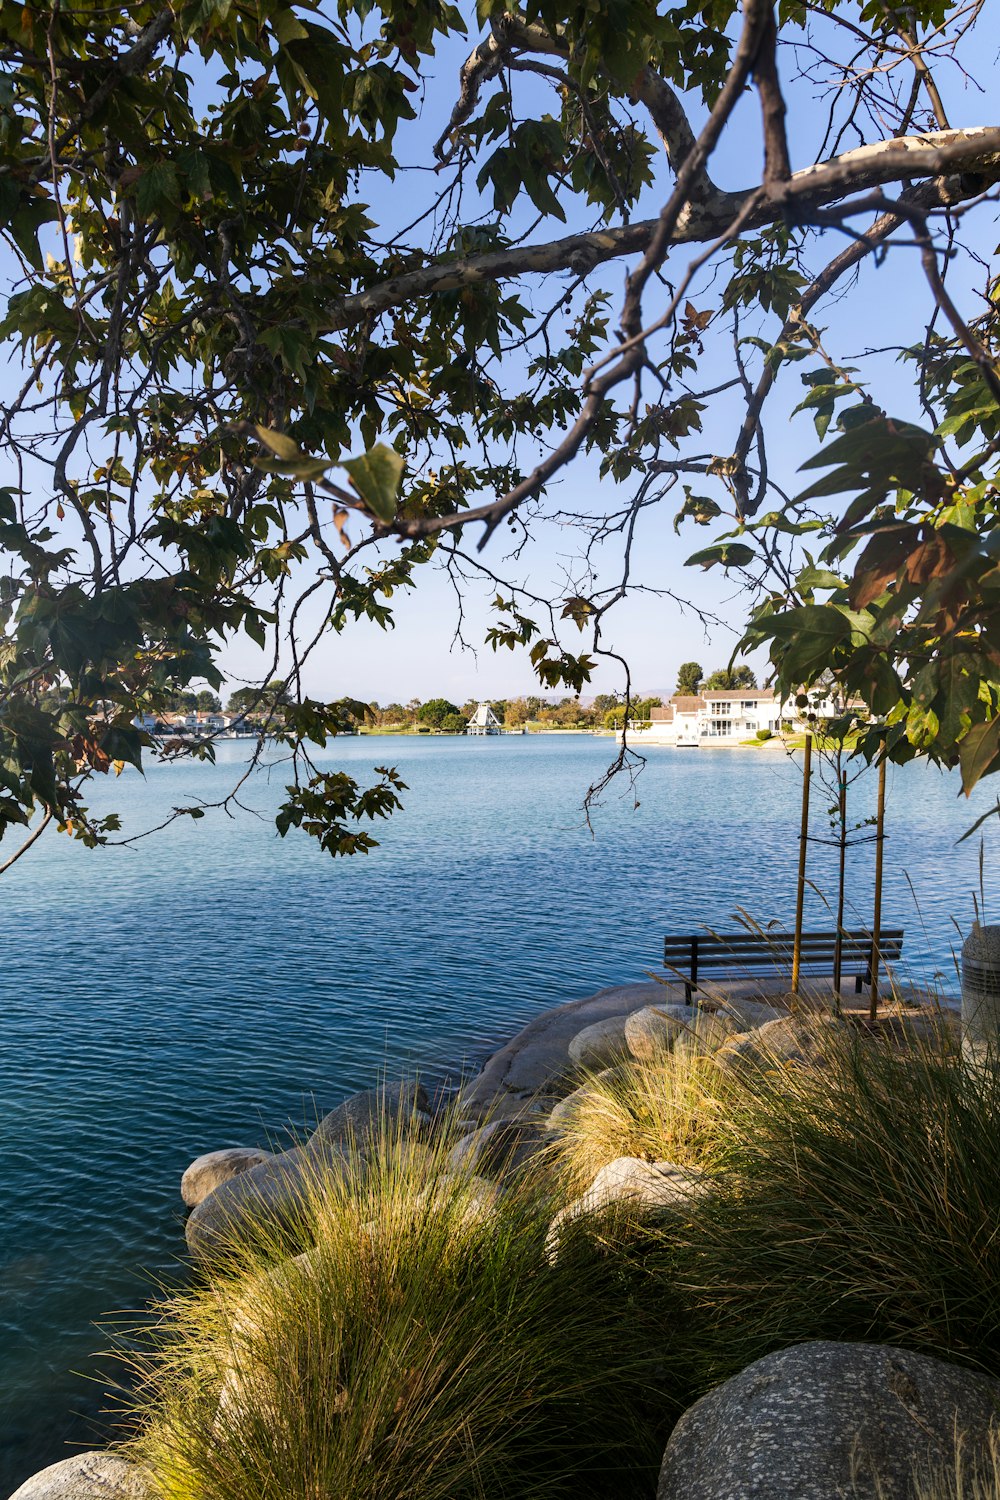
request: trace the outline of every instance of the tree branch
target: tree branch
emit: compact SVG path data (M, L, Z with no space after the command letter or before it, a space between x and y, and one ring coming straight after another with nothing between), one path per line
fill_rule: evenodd
M922 82L929 98L934 115L940 128L945 129L951 128L944 104L930 68L923 54L922 45L918 40L915 33L901 28L898 33L900 38L909 50L918 82Z
M450 160L454 150L454 135L470 118L478 102L482 86L500 72L506 59L513 53L569 57L569 44L539 26L531 25L508 13L494 21L492 33L473 50L460 71L460 93L446 128L434 146L434 154L442 164ZM696 138L675 90L648 64L639 75L632 97L646 107L663 142L671 168L678 171L694 145ZM450 137L453 144L445 148Z
M6 873L22 856L26 854L46 830L52 820L53 815L51 811L47 811L39 825L6 861L0 865L0 875Z
M474 49L460 71L460 93L446 128L434 146L434 154L443 165L449 160L454 150L454 141L447 151L444 145L470 118L478 102L482 86L500 72L508 56L513 52L528 52L564 58L568 56L568 47L542 27L531 25L507 12L493 21L491 34Z
M568 270L581 275L601 264L635 253L648 253L661 220L645 220L633 224L578 234L535 245L517 246L437 263L389 279L334 302L321 330L328 333L350 327L365 318L433 293L481 283ZM939 177L955 170L981 173L985 180L974 192L1000 177L1000 128L983 126L886 141L861 147L795 173L785 182L775 183L745 223L745 229L759 228L781 218L796 198L807 198L816 206L829 205L846 194L907 178ZM722 235L759 187L738 191L714 189L708 199L681 203L667 243L700 243ZM958 178L942 184L938 199L940 205L972 196Z
M777 46L777 31L773 10L769 8L753 72L761 100L765 153L764 183L785 181L792 176L785 123L786 108L779 81L776 58Z

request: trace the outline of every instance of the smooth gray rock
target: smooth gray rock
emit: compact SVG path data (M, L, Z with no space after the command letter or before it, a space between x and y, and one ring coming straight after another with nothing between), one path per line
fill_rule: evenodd
M651 982L615 987L542 1013L489 1059L478 1076L461 1093L462 1116L484 1120L493 1118L498 1109L503 1110L541 1094L566 1092L572 1067L569 1057L569 1043L581 1030L594 1023L612 1016L620 1016L663 999L663 986ZM557 1085L567 1080L561 1091Z
M921 1009L898 1009L879 1016L877 1024L878 1033L900 1051L913 1050L938 1054L954 1054L961 1050L963 1041L960 1019L954 1012L927 1006Z
M1000 1417L1000 1380L909 1351L875 1344L818 1342L799 1345L765 1357L697 1402L681 1417L666 1447L656 1500L915 1500L914 1471L954 1463L956 1432L965 1434L967 1459L986 1446L990 1429Z
M677 1210L708 1189L708 1179L700 1170L664 1162L650 1163L638 1158L624 1157L611 1162L599 1171L589 1189L552 1219L546 1233L545 1254L550 1261L557 1259L563 1229L567 1223L586 1215L600 1212L616 1204L631 1205L640 1210Z
M574 1036L568 1046L568 1058L575 1068L592 1072L607 1068L628 1057L629 1053L625 1031L627 1016L621 1015L607 1018L587 1026Z
M209 1262L222 1255L256 1224L263 1230L278 1230L290 1227L302 1213L321 1171L345 1171L353 1160L344 1149L334 1144L310 1141L308 1145L279 1154L222 1184L193 1210L186 1223L186 1239L190 1253L199 1261Z
M545 1121L493 1121L460 1139L449 1153L448 1166L452 1172L472 1172L489 1179L496 1179L517 1171L526 1165L548 1142Z
M719 1065L725 1068L769 1068L788 1065L812 1067L824 1066L826 1050L832 1040L850 1035L849 1022L828 1016L811 1015L806 1019L784 1015L730 1041L715 1054Z
M254 1148L239 1147L223 1149L204 1154L195 1159L183 1174L181 1182L181 1196L186 1206L195 1207L224 1182L273 1158L273 1153Z
M712 1008L718 1017L729 1016L739 1024L739 1029L744 1030L761 1027L772 1021L787 1019L789 1015L787 1008L764 1001L737 995L718 997L712 1004Z
M607 1082L618 1076L619 1070L613 1067L603 1070L571 1093L555 1103L551 1108L544 1122L547 1131L563 1131L572 1126L580 1109L594 1095L594 1085Z
M645 1007L628 1015L624 1022L624 1038L628 1052L634 1060L645 1062L653 1061L671 1051L678 1038L685 1035L694 1037L701 1016L696 1006L665 1004Z
M260 1358L260 1350L268 1344L266 1333L283 1311L283 1299L300 1295L314 1275L315 1250L310 1250L270 1267L254 1280L243 1283L246 1289L242 1298L229 1312L228 1362L221 1376L215 1424L216 1432L224 1433L249 1415L256 1421L280 1419L280 1388L276 1381L273 1362Z
M511 1096L504 1098L496 1108L490 1111L487 1123L544 1123L561 1097L555 1094L544 1094L521 1098ZM468 1134L481 1127L484 1122L482 1118L471 1117L454 1121L454 1128L464 1134Z
M31 1476L15 1491L9 1500L142 1500L148 1491L142 1480L141 1472L117 1454L94 1450L64 1459Z
M484 1177L463 1171L458 1173L441 1173L417 1197L416 1204L420 1211L452 1214L460 1231L473 1230L496 1217L501 1199L498 1185Z
M359 1146L363 1150L365 1142L385 1128L390 1134L413 1124L423 1127L430 1123L431 1102L422 1086L415 1081L404 1081L356 1093L323 1118L310 1138L310 1142L328 1142Z

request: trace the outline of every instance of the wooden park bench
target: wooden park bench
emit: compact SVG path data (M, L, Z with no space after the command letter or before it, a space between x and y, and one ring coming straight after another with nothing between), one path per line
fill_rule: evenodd
M707 973L736 973L767 968L792 971L794 937L790 933L748 932L668 936L664 940L664 966L684 982L686 1003L690 1004L701 979ZM863 970L855 974L855 991L860 994L863 984L871 985L874 948L871 932L845 931L840 936L841 973L862 963ZM836 957L837 932L804 932L801 937L800 972L832 974ZM897 961L901 955L904 933L902 929L880 931L879 946L879 963Z

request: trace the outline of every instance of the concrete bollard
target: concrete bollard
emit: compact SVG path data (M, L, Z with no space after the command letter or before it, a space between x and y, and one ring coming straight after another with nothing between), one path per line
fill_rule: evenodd
M962 948L962 1050L965 1061L978 1065L1000 1061L1000 926L985 926L975 923Z

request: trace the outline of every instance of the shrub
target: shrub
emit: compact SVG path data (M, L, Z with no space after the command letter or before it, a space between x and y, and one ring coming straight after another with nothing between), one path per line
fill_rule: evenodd
M666 1433L680 1406L666 1392L662 1356L664 1313L655 1287L635 1296L639 1268L581 1244L550 1268L541 1251L552 1205L527 1191L504 1198L502 1213L475 1179L443 1173L445 1147L412 1148L388 1138L346 1177L318 1170L304 1215L303 1234L316 1248L275 1266L259 1253L234 1245L227 1272L210 1286L182 1294L165 1308L157 1347L143 1363L142 1428L132 1444L133 1456L151 1475L156 1500L299 1500L336 1495L338 1500L480 1500L484 1497L637 1496L651 1492Z
M756 730L756 739L761 742L765 742L769 740L773 737L773 732L769 729L764 728Z
M710 1169L724 1133L726 1082L702 1044L705 1030L714 1025L711 1018L695 1012L696 1020L690 1041L679 1041L670 1052L655 1061L625 1065L602 1076L590 1077L573 1098L571 1109L552 1149L556 1173L565 1190L574 1196L585 1189L603 1166L619 1157L630 1156Z
M898 1344L994 1371L1000 1370L1000 1121L1000 1075L994 1070L969 1071L958 1059L927 1050L909 1054L857 1037L828 1044L826 1067L798 1070L779 1061L745 1074L727 1102L723 1160L716 1192L685 1225L683 1234L659 1237L660 1273L684 1281L695 1328L689 1358L703 1387L727 1377L773 1349L811 1339L872 1340Z

